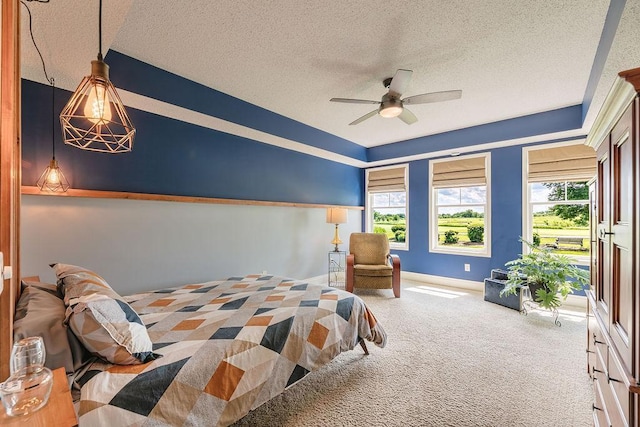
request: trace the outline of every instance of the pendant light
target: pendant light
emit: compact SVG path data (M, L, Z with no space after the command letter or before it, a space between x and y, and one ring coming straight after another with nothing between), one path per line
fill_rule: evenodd
M63 132L65 144L71 145L84 150L111 153L131 152L135 133L135 129L127 114L122 102L109 78L109 66L103 61L102 50L102 0L99 0L99 52L96 60L91 61L91 74L83 79L60 114L60 120Z
M69 182L61 171L55 158L55 81L51 77L50 82L52 89L52 132L51 136L52 144L52 158L49 165L41 175L36 184L40 189L41 191L60 192L66 192L69 188Z
M68 181L60 169L55 158L55 81L53 77L49 78L44 60L35 40L32 29L32 16L29 7L23 2L21 2L27 10L29 19L29 32L34 46L41 60L45 77L50 84L52 89L52 101L51 130L52 152L52 158L49 165L44 171L36 182L41 191L58 192L66 192L70 187Z

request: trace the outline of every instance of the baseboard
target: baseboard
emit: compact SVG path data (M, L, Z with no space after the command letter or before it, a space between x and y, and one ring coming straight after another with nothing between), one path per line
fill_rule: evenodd
M437 276L420 273L401 271L401 280L407 280L419 282L423 282L436 285L458 288L480 292L484 292L484 283L482 282L473 281L441 276Z
M461 279L442 276L437 276L420 273L402 271L401 275L401 279L411 281L427 283L436 285L475 291L484 293L484 282L480 282ZM585 312L587 307L587 300L585 296L577 295L569 295L562 305L562 308L574 311L581 311Z

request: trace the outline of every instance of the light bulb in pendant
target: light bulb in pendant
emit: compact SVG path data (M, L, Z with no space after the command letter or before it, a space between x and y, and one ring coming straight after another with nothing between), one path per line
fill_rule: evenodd
M55 169L53 168L50 169L48 174L45 179L46 183L49 185L57 185L60 183L60 179L58 171L58 170L57 166Z
M94 124L103 125L108 124L111 120L112 116L110 104L106 89L102 84L94 84L88 94L84 109L84 114L86 118Z

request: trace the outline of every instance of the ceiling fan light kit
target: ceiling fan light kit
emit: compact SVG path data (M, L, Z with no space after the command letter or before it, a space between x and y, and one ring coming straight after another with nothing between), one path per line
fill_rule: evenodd
M333 98L329 100L333 102L362 104L379 104L379 109L370 112L350 123L349 125L355 125L377 114L385 118L391 118L398 117L405 123L409 125L415 123L418 119L413 113L404 107L404 104L421 104L446 101L460 98L462 94L462 90L454 90L438 92L434 92L411 96L403 99L401 97L409 83L412 75L412 70L398 69L393 77L384 79L383 84L389 91L378 101L344 98Z
M403 107L402 103L398 98L390 96L389 94L385 94L382 99L379 111L380 116L387 118L391 118L399 116L403 112Z

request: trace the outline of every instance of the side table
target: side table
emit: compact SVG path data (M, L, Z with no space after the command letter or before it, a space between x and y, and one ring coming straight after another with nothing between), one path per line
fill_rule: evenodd
M33 413L28 415L15 417L8 416L3 407L0 403L0 426L61 427L72 427L78 425L78 420L74 408L64 367L53 370L53 383L49 398L45 406Z
M345 278L346 256L346 251L332 251L328 253L328 286L340 288L345 289Z

